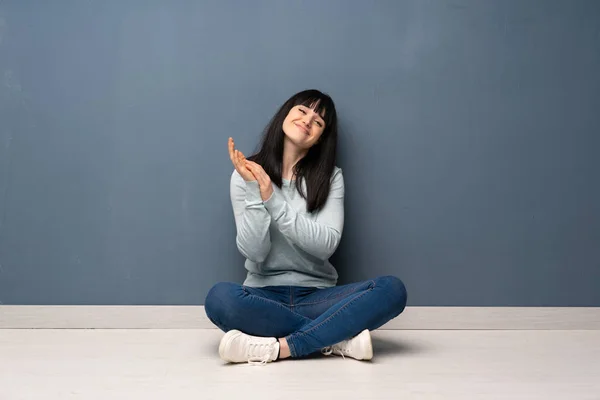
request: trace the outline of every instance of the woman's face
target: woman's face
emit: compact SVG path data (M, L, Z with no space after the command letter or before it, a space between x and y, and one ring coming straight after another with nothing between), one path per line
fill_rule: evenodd
M324 112L320 115L309 107L302 105L296 105L289 112L283 123L283 130L287 138L298 147L304 149L308 149L314 145L320 138L325 128L325 122L323 118Z

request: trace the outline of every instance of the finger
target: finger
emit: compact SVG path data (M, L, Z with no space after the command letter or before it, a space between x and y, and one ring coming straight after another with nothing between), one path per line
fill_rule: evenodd
M240 165L242 168L246 166L246 165L249 161L246 158L242 152L239 152L239 161Z
M229 138L228 144L229 156L233 163L234 160L234 143L232 138Z
M255 168L250 161L246 160L244 163L244 164L246 168L254 173L255 173Z
M259 182L259 185L263 186L264 182L264 178L259 168L258 164L248 160L246 160L245 163L255 176Z
M233 160L234 164L238 169L240 168L239 157L238 158L237 150L234 149L233 152Z
M258 164L255 162L250 160L246 160L246 162L250 164L254 168L259 169L259 170L263 168Z
M264 179L266 179L268 176L264 170L259 164L252 161L247 160L246 162L251 164L252 165L254 170L256 170L259 175Z
M257 179L259 183L259 186L264 187L268 185L267 175L266 174L260 165L251 161L246 161L246 163L249 167L253 174Z
M244 156L241 151L237 150L235 152L235 160L237 167L240 171L243 171L245 166L245 162L241 160Z
M254 173L257 173L255 163L251 162L253 161L245 160L244 164L245 164L246 167Z
M242 166L244 165L244 157L240 150L236 150L236 159L239 165Z
M259 182L259 186L262 185L261 181L261 177L257 170L256 169L252 164L252 162L246 160L244 164L248 170L252 173Z
M239 152L238 150L234 150L234 164L239 173L241 173L245 172L244 163L243 164L240 160Z
M252 170L250 166L246 163L242 164L246 171L250 173L259 184L259 188L261 185L259 178L255 172L256 171Z

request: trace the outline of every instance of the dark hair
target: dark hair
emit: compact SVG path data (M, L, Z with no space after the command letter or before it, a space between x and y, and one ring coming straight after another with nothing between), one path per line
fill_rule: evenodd
M298 161L294 168L294 173L296 177L296 187L301 195L307 202L307 211L311 213L322 208L329 196L331 178L336 164L337 144L337 116L334 103L330 96L317 90L305 90L294 95L282 105L266 127L258 152L247 158L262 166L271 179L272 183L281 188L282 184L282 171L284 140L283 122L292 108L298 105L302 105L313 108L319 114L324 113L325 128L318 142L313 145L302 159ZM306 182L307 193L302 192L302 180Z

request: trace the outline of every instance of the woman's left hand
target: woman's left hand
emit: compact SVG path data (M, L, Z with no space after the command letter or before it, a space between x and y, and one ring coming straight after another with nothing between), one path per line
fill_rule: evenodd
M246 166L253 174L257 180L259 185L262 200L265 201L271 197L273 193L273 189L271 180L269 176L260 165L252 161L246 160Z

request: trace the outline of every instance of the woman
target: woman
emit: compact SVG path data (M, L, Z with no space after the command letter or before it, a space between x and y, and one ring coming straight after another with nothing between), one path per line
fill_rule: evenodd
M230 184L231 198L237 231L236 240L238 249L246 258L247 277L243 285L232 283L219 283L210 290L205 301L205 310L209 319L226 333L220 342L219 353L222 359L229 362L265 363L290 357L299 358L321 351L326 355L336 354L361 360L370 360L373 354L369 331L376 329L401 313L405 307L407 296L403 283L396 277L386 276L363 282L340 286L336 286L338 276L335 269L328 260L340 242L344 221L344 182L341 168L336 167L337 127L336 109L331 97L316 90L307 90L294 95L283 104L267 126L259 153L247 158L235 148L233 139L229 138L229 154L234 167Z

